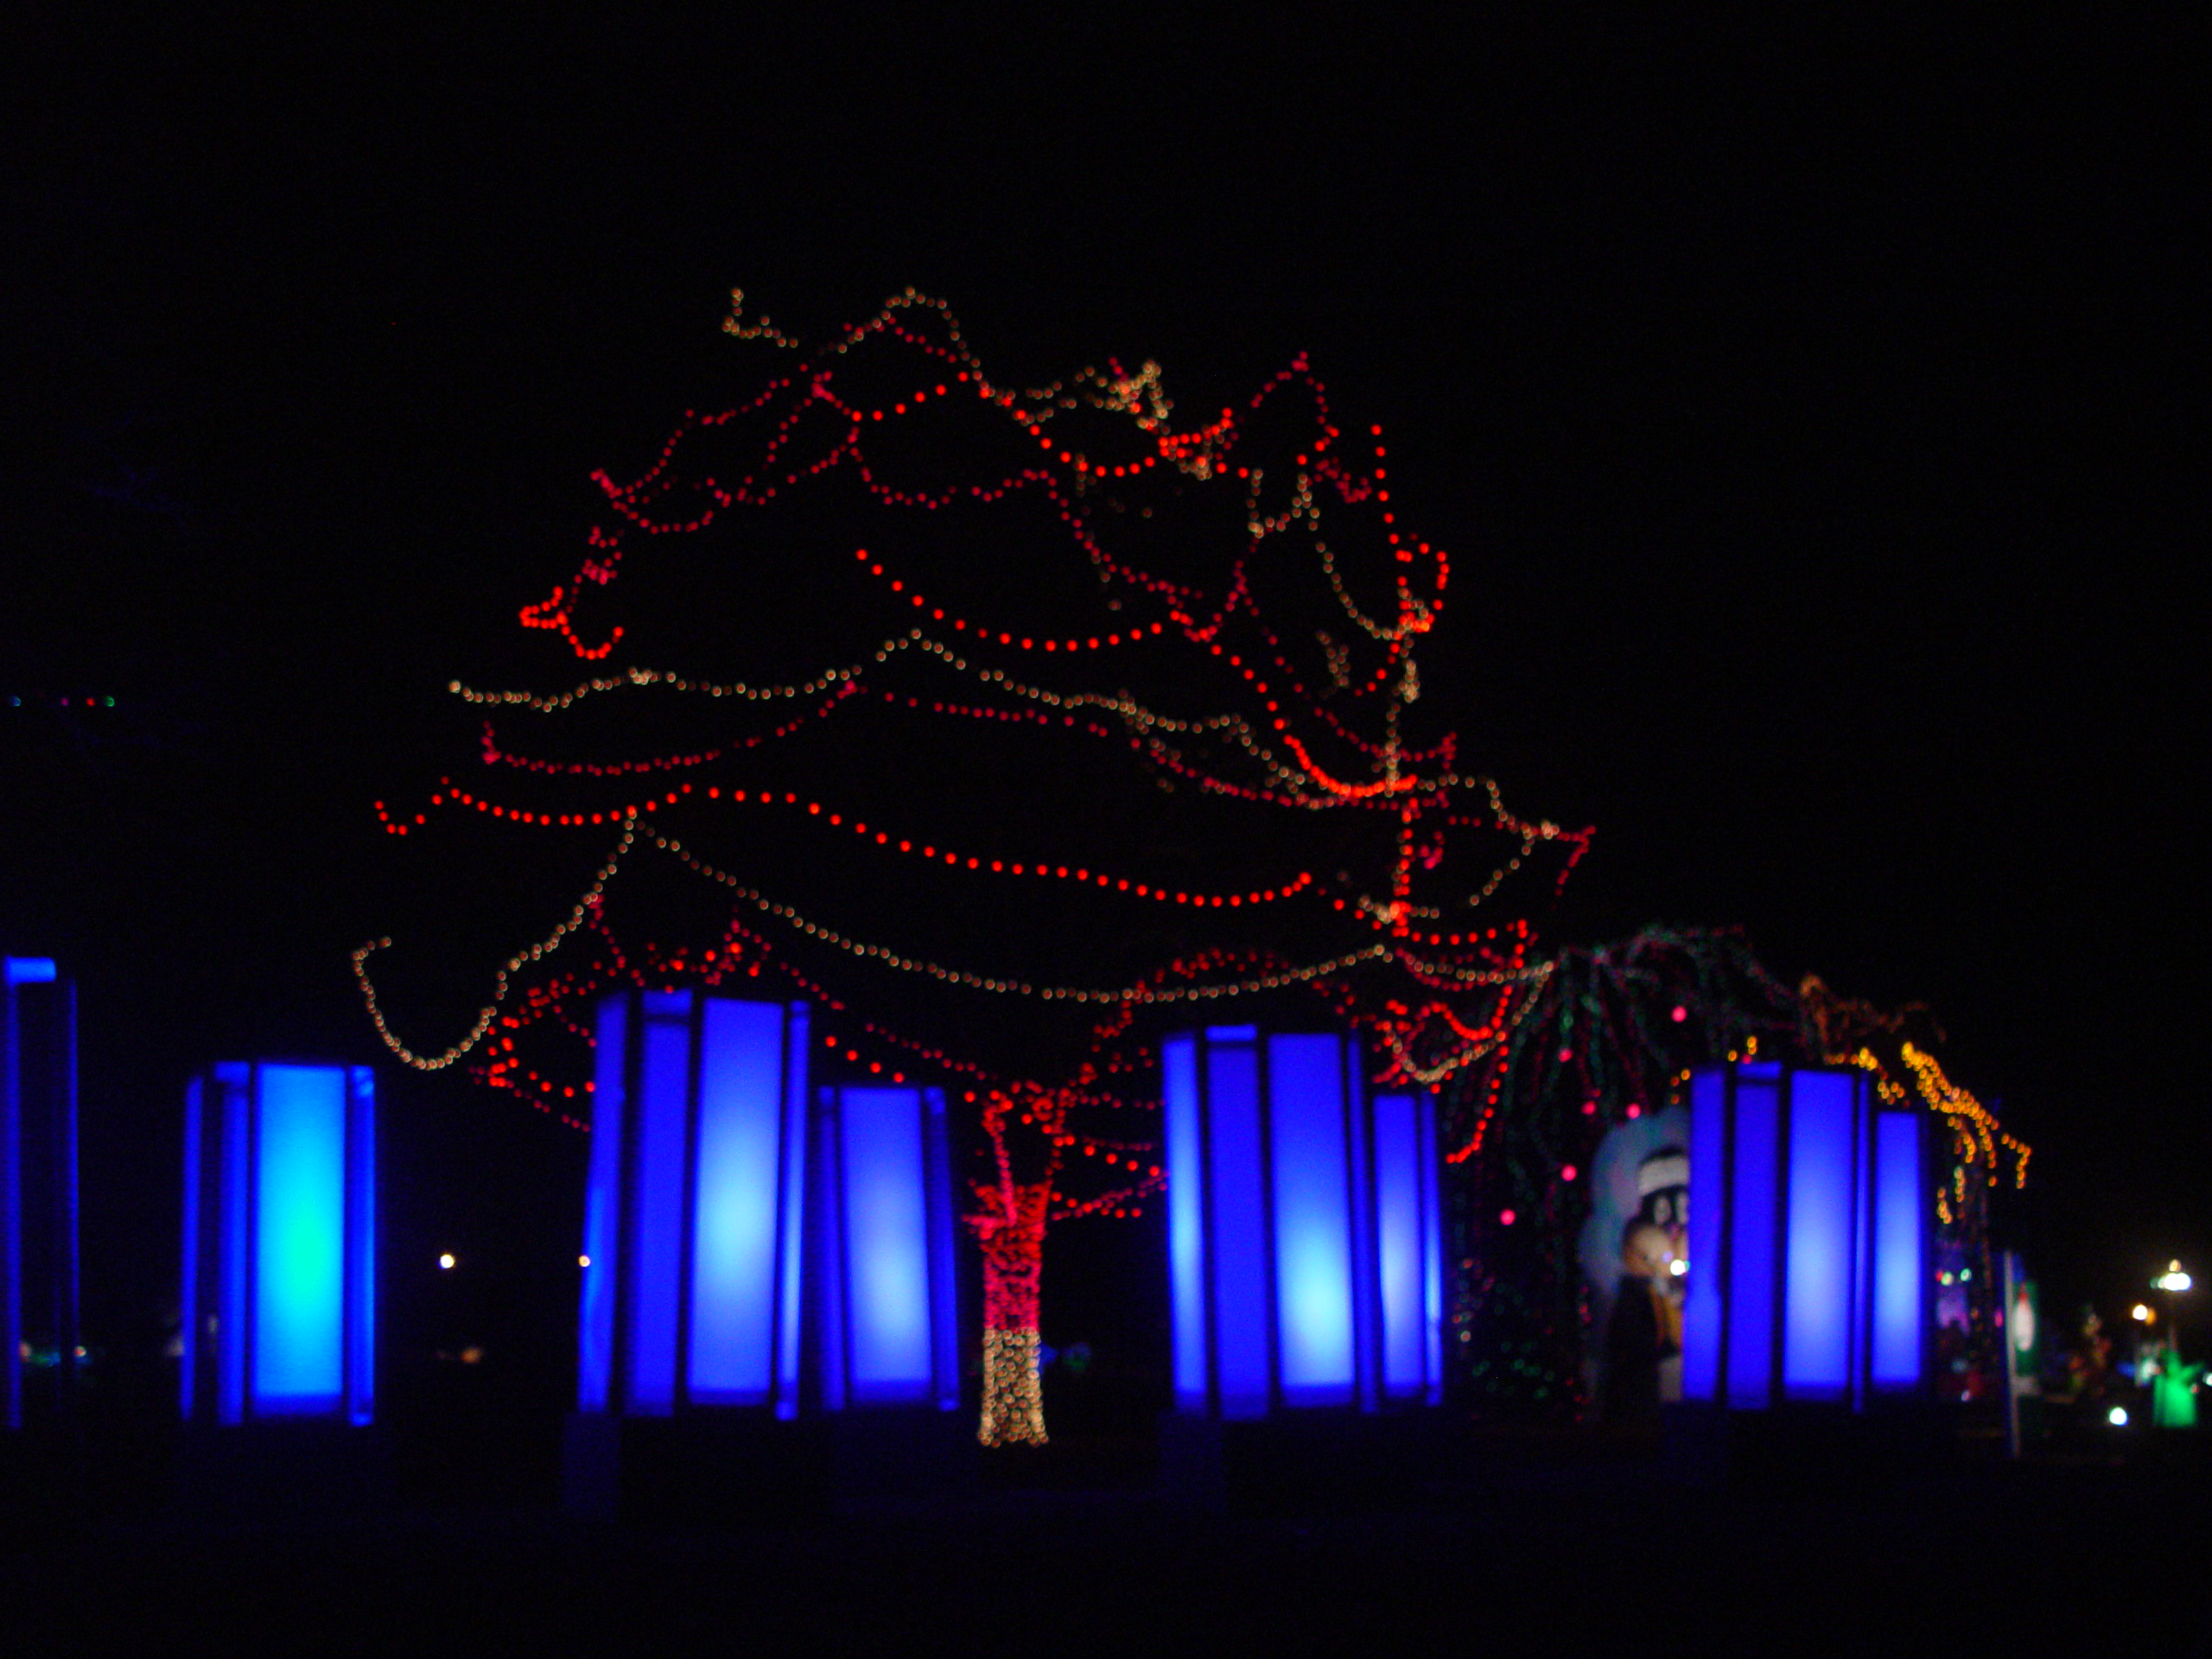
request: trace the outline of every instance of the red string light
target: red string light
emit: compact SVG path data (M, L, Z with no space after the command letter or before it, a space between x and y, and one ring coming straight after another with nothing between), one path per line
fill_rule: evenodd
M445 819L556 830L620 830L620 845L563 925L508 962L476 1024L447 1051L417 1054L387 1027L360 950L354 965L379 1033L404 1062L436 1068L467 1056L484 1081L552 1111L588 1093L588 1001L611 986L770 981L828 1009L822 1057L861 1075L954 1083L982 1128L970 1225L985 1250L987 1319L1002 1357L987 1362L985 1439L1042 1438L1034 1392L1038 1267L1046 1229L1083 1215L1135 1216L1164 1179L1154 1139L1077 1128L1079 1116L1157 1108L1157 1057L1133 1022L1138 1008L1211 1003L1302 986L1369 1034L1382 1084L1432 1086L1497 1054L1549 973L1525 921L1478 912L1519 873L1548 860L1563 881L1590 835L1512 816L1489 780L1461 772L1451 734L1416 744L1401 731L1421 693L1414 650L1443 612L1447 557L1401 525L1379 426L1349 440L1302 355L1235 405L1194 422L1177 418L1157 364L1090 369L1022 391L990 376L944 304L908 290L813 350L734 302L724 332L776 358L747 397L683 416L637 477L592 474L604 507L573 575L520 612L521 626L607 669L556 691L450 689L484 714L480 760L511 782L492 790L443 779L416 808L375 806L386 832L405 837ZM954 723L992 722L1109 742L1162 784L1246 806L1371 820L1380 858L1331 876L1294 865L1229 883L1197 881L947 832L733 774L867 705ZM894 947L804 912L696 852L677 831L711 821L724 837L771 815L960 882L985 878L1207 914L1255 912L1313 942L1297 952L1208 946L1109 984L1058 983ZM652 641L600 616L641 547L841 487L893 524L825 568L879 643L788 683L724 681L609 658ZM852 1006L843 963L921 976L959 989L1100 1010L1088 1049L1062 1076L1023 1078L898 1032ZM1046 621L1020 583L997 582L978 604L899 527L938 513L1020 504L1061 542L1102 602L1095 615ZM497 721L561 716L591 698L659 699L785 711L768 724L652 753L558 760L503 736ZM623 944L607 921L607 891L633 849L666 854L724 894L729 918L711 948ZM1211 575L1141 556L1139 530L1217 497L1241 524ZM1178 659L1198 669L1215 702L1191 714L1064 679L1080 664L1156 665ZM1326 626L1292 630L1269 617L1290 580L1317 596ZM951 473L918 485L903 457L921 433ZM624 799L540 798L533 791L612 785ZM587 931L595 944L544 968L518 995L517 981ZM532 1041L567 1045L562 1062L524 1057Z

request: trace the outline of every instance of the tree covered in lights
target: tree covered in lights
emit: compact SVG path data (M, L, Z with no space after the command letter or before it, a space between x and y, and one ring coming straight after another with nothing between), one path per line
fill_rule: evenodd
M476 723L473 764L378 810L393 838L487 849L509 887L520 869L569 871L512 936L530 940L490 971L481 1009L445 1046L416 1046L404 983L422 947L378 939L355 957L367 1007L392 1051L411 1066L453 1067L583 1125L590 1116L589 1002L611 987L698 985L731 994L805 996L817 1007L817 1074L943 1083L973 1116L968 1223L985 1264L984 1441L1043 1440L1037 1369L1041 1267L1047 1230L1075 1217L1137 1216L1160 1187L1158 1035L1226 1018L1356 1023L1386 1085L1438 1086L1480 1074L1553 982L1526 917L1571 871L1588 835L1516 817L1446 733L1421 728L1416 650L1446 609L1448 559L1401 522L1380 427L1345 427L1302 357L1234 406L1179 412L1158 365L1108 363L1031 387L988 370L945 306L908 291L816 346L733 306L719 394L632 467L599 473L581 557L518 615L541 653L509 684L452 683L453 699Z

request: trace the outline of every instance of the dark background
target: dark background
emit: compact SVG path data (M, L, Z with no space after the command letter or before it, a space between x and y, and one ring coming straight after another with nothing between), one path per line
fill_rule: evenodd
M1185 410L1235 402L1303 348L1351 419L1382 422L1408 518L1454 556L1456 602L1422 660L1428 696L1519 810L1599 830L1546 937L1586 944L1652 922L1742 925L1769 964L1886 1004L1925 1000L1949 1033L1946 1064L2037 1149L2018 1230L2056 1287L2120 1308L2169 1255L2212 1267L2212 1129L2200 1098L2202 836L2183 787L2202 753L2202 603L2185 599L2203 527L2183 458L2205 380L2202 212L2169 41L2095 29L2032 35L1921 19L1891 34L1805 25L1764 36L1681 22L1438 34L1366 15L1149 30L1063 21L980 31L822 10L696 29L539 11L499 22L105 21L13 42L1 151L0 698L0 942L61 959L85 996L88 1303L118 1348L158 1322L171 1271L181 1079L217 1053L380 1053L346 968L362 939L452 921L457 985L497 959L469 931L480 896L394 860L369 804L413 796L469 755L446 681L568 683L574 664L513 617L572 570L595 467L635 471L713 377L729 288L815 339L909 283L950 300L995 372L1034 383L1105 357L1160 358ZM413 1166L391 1225L404 1262L453 1247L508 1275L472 1310L545 1300L582 1136L450 1078L394 1085Z

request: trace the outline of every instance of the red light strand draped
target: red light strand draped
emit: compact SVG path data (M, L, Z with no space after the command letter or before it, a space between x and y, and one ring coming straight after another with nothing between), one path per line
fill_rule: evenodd
M946 306L909 289L814 349L734 303L724 333L772 359L746 397L683 416L635 478L593 474L604 509L571 575L520 611L520 625L601 670L555 690L449 689L481 717L482 785L442 779L412 805L375 805L391 836L454 836L461 824L619 834L617 846L559 923L497 969L489 1001L455 1043L418 1052L392 1030L368 968L383 939L356 952L354 967L377 1030L400 1060L430 1070L467 1059L475 1076L580 1126L590 1089L588 1003L610 986L690 983L806 995L825 1011L821 1060L874 1077L944 1082L976 1111L982 1133L969 1222L986 1259L987 1442L1044 1438L1035 1375L1042 1240L1050 1224L1087 1215L1136 1216L1163 1179L1150 1119L1133 1135L1126 1114L1158 1107L1157 1056L1135 1023L1138 1010L1306 988L1369 1036L1382 1084L1426 1087L1487 1069L1511 1040L1551 973L1525 918L1497 911L1515 878L1548 898L1586 850L1591 833L1511 815L1491 780L1460 771L1452 734L1415 744L1401 734L1421 691L1414 651L1444 612L1447 556L1401 525L1380 427L1348 435L1302 355L1236 406L1193 420L1177 416L1158 364L1084 369L1046 386L1017 390L988 372ZM1169 875L1135 851L1111 861L957 828L928 801L855 813L823 789L781 785L801 744L835 743L864 708L925 719L951 735L982 722L1112 746L1162 786L1308 823L1347 819L1379 853L1356 872L1278 864L1223 883ZM1140 906L1241 920L1294 950L1207 944L1113 983L957 963L927 939L892 940L880 917L817 915L696 848L797 833L823 857L842 848L946 889L952 906L988 880L1065 893L1109 930ZM821 552L820 586L850 596L804 637L848 637L842 652L788 680L720 679L652 660L670 649L649 623L603 615L645 550L777 505L810 512L842 491L883 527ZM1021 1077L885 1024L855 988L887 969L968 992L1099 1009L1087 1050L1060 1076ZM971 594L921 529L936 515L1020 511L1059 543L1098 607L1078 622L1005 580ZM728 919L708 945L625 942L608 918L613 887L636 855L664 855L717 895ZM560 759L556 728L586 705L604 727L713 734L619 753ZM1170 666L1218 701L1186 712L1096 678ZM1241 842L1210 851L1244 875ZM915 454L937 457L933 481L913 478Z

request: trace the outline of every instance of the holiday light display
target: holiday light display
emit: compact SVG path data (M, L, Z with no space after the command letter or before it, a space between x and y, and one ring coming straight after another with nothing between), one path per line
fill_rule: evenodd
M1834 994L1812 976L1793 991L1765 971L1733 932L1649 929L1613 946L1558 953L1505 1048L1449 1084L1442 1095L1448 1155L1460 1173L1448 1185L1456 1261L1451 1333L1482 1409L1505 1414L1581 1418L1593 1410L1586 1359L1601 1333L1593 1324L1593 1294L1573 1246L1591 1212L1586 1185L1567 1173L1588 1168L1610 1130L1688 1103L1697 1071L1746 1059L1852 1069L1866 1074L1881 1112L1913 1109L1940 1126L1928 1148L1921 1192L1935 1211L1924 1271L1934 1275L1936 1256L1960 1262L1969 1349L1992 1331L1986 1236L1988 1197L2024 1181L2029 1153L1975 1097L1949 1080L1925 1047L1942 1035L1917 1008L1891 1015ZM1888 1306L1901 1310L1908 1298L1892 1280ZM1882 1258L1893 1265L1907 1258L1895 1249Z
M1238 406L1179 418L1157 365L1107 366L1023 390L988 372L945 307L908 291L816 349L734 307L726 331L753 366L746 396L687 415L636 476L594 475L605 507L577 565L520 613L523 627L593 670L542 690L452 684L481 726L480 781L444 780L375 810L394 840L454 834L462 822L537 836L549 860L582 837L597 865L560 920L498 968L484 1008L447 1047L416 1047L394 1030L374 942L354 959L365 1000L394 1054L426 1069L467 1062L484 1081L580 1123L592 1116L588 1006L608 988L734 989L810 1000L823 1032L815 1060L860 1084L943 1087L982 1130L966 1221L985 1261L984 1441L1042 1439L1036 1379L1039 1268L1047 1229L1079 1215L1135 1215L1160 1182L1159 1020L1181 1006L1300 997L1315 1017L1355 1027L1374 1057L1375 1086L1406 1097L1466 1075L1509 1041L1552 972L1507 894L1516 877L1546 897L1573 870L1589 835L1513 815L1492 783L1462 769L1455 737L1415 738L1416 648L1443 613L1449 561L1402 523L1380 429L1346 429L1302 358ZM692 880L710 932L622 920L659 871Z
M796 1414L799 1395L807 1016L804 1006L739 1001L681 991L613 995L597 1010L594 1092L598 1109L587 1195L579 1356L579 1408L656 1415L693 1404L769 1407L784 1418Z
M1683 1335L1684 1398L1734 1407L1766 1407L1788 1400L1863 1404L1871 1394L1918 1392L1929 1381L1931 1212L1923 1149L1927 1114L1910 1106L1885 1110L1861 1073L1747 1061L1699 1071L1692 1083L1690 1166L1695 1184Z
M1587 1184L1566 1174L1592 1168L1607 1132L1665 1109L1677 1100L1693 1069L1789 1042L1799 1022L1791 993L1759 965L1742 937L1726 931L1652 929L1600 949L1560 950L1503 1048L1451 1081L1441 1097L1453 1213L1452 1340L1480 1408L1502 1414L1577 1419L1592 1410L1586 1357L1598 1339L1589 1287L1574 1246L1592 1203Z
M264 1418L321 1416L365 1425L374 1411L374 1080L368 1067L225 1062L190 1083L187 1097L181 1405L187 1420L229 1425Z
M83 1354L78 1327L77 1070L74 988L48 958L0 958L0 1427L18 1428L60 1415L73 1401Z
M1256 1027L1213 1027L1163 1043L1174 1385L1179 1409L1233 1419L1310 1406L1357 1406L1440 1398L1441 1294L1433 1116L1426 1095L1390 1094L1369 1100L1357 1047L1339 1034L1262 1033Z
M938 1088L849 1085L823 1088L817 1096L816 1230L820 1242L820 1385L824 1406L924 1405L950 1410L960 1402L949 1141L944 1096Z

